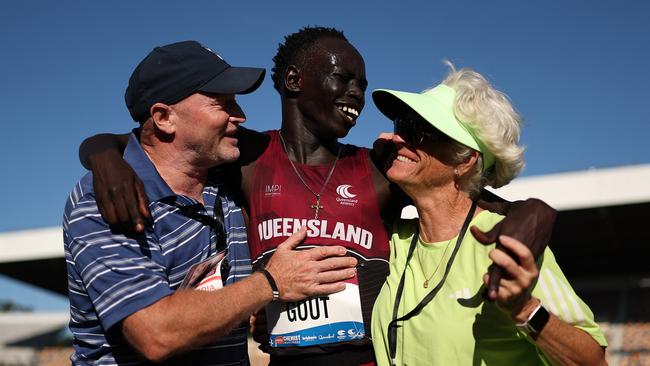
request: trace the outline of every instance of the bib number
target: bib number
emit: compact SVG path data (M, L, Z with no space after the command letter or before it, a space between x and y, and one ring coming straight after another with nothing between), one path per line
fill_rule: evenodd
M269 332L269 342L272 347L302 347L333 343L344 342L360 339L365 336L365 332L361 309L358 282L356 277L347 283L344 291L327 296L311 298L296 302L283 302L277 301L270 304L266 307L267 321Z

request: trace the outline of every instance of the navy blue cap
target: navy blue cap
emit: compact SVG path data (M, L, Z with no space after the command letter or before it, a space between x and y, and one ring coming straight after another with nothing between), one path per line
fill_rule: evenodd
M195 41L185 41L154 48L137 66L130 77L128 86L125 93L125 101L132 118L136 121L144 121L149 115L149 110L152 105L159 102L167 104L174 104L197 92L201 92L221 94L246 94L254 91L260 86L264 78L265 72L264 68L234 67L229 65L222 57Z

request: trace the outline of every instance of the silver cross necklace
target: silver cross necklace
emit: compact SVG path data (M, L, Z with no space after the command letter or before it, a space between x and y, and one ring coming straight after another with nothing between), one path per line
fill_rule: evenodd
M289 162L292 167L295 174L299 179L302 184L315 196L316 200L315 204L313 204L309 207L315 210L315 214L314 219L318 219L318 214L320 209L324 209L320 202L321 196L325 189L336 167L340 155L341 149L340 144L338 147L337 155L331 168L319 192L317 193L313 190L309 186L301 175L294 163L289 157L287 148L283 137L281 131L279 131L279 137L284 149L286 155Z

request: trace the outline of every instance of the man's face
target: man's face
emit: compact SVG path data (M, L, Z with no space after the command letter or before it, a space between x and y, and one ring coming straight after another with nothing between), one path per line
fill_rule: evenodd
M312 133L332 138L344 138L354 125L365 104L365 92L367 85L364 60L355 48L347 42L336 38L322 38L316 42L316 46L307 52L305 64L300 71L301 77L301 89L298 98L298 105L305 125Z
M212 167L223 163L232 162L238 159L240 154L235 136L238 124L245 122L245 115L237 103L233 94L210 94L196 93L172 106L177 117L175 137L183 150L189 153L188 159L195 165L206 167Z

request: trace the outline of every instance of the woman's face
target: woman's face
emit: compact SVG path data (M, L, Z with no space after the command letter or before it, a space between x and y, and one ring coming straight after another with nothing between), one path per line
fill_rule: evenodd
M454 171L455 165L453 157L453 143L451 139L433 127L413 111L409 111L398 117L395 122L395 132L393 138L395 149L392 160L387 170L387 178L397 184L407 193L411 192L416 193L431 187L447 185L454 182Z

